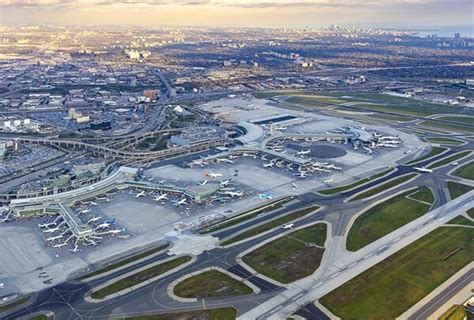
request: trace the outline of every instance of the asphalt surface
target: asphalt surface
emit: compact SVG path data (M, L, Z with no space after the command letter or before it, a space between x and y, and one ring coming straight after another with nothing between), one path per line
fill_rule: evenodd
M224 306L235 306L241 315L275 296L283 293L285 289L277 286L249 272L238 264L236 257L242 252L268 239L287 231L281 228L277 228L255 238L227 248L216 248L199 254L196 261L190 265L128 294L101 303L88 303L83 298L90 289L126 273L168 257L165 253L86 283L69 281L38 292L35 298L29 304L25 305L5 316L1 319L16 319L43 310L48 310L56 313L56 319L101 319L151 313L164 313L201 308L205 305L207 308ZM473 142L463 146L452 146L450 151L426 161L409 166L399 166L396 171L385 177L344 193L330 196L324 196L314 193L308 193L300 196L283 208L271 213L223 230L217 231L213 235L221 239L236 235L245 229L313 204L325 207L316 213L305 217L295 222L294 228L316 221L327 220L332 223L335 235L342 235L346 229L351 217L369 204L365 201L345 203L343 200L363 190L389 179L412 172L417 172L414 167L422 166L462 150L473 149ZM192 272L211 266L221 267L252 282L262 290L259 294L253 294L244 296L224 297L201 300L194 303L184 303L173 300L167 294L167 286L176 279ZM445 186L447 172L451 170L452 165L437 170L432 174L421 174L411 182L382 195L375 197L373 202L410 187L426 185L432 188L436 201L431 208L439 207L447 202ZM314 319L324 319L324 313L313 305L304 305L296 314L311 316ZM334 213L338 213L335 219Z

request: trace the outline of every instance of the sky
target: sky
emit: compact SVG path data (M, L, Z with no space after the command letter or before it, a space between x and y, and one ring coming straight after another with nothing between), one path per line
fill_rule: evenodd
M0 0L0 24L79 24L177 26L237 26L260 27L319 27L333 25L364 27L403 27L408 28L421 27L474 26L474 0L468 0L116 0Z

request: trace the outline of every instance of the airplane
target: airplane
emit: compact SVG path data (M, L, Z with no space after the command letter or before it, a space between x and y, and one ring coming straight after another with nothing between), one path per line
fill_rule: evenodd
M168 194L169 193L165 193L163 194L158 196L153 199L153 200L158 202L164 200L168 200L167 196Z
M145 195L145 191L143 191L135 195L135 198L144 197Z
M221 177L224 175L220 173L215 173L206 171L204 175L208 177L214 178Z
M71 250L70 251L70 252L75 253L79 251L79 249L77 245Z
M309 149L307 150L302 150L298 152L297 151L297 155L305 155L310 153L312 151Z
M268 162L270 163L263 164L263 167L268 168L273 168L274 164L273 162Z
M335 166L334 164L331 164L326 166L327 169L342 170L342 168L340 167Z
M80 214L84 213L88 213L92 211L91 210L87 208L88 209L84 209L79 212Z
M305 178L307 177L307 173L305 171L300 171L302 172L298 172L300 173L295 175L300 178Z
M433 173L433 170L427 168L421 167L414 167L415 170L426 173Z
M227 179L229 180L223 180L225 181L221 180L220 182L220 186L224 186L223 187L228 185L231 180L232 179Z
M119 233L123 231L120 229L115 229L113 230L108 231L108 233L114 235Z
M96 222L100 220L102 218L99 216L97 217L95 217L91 218L88 222L87 220L87 224L94 222Z
M292 183L293 188L297 189L299 187L294 183Z
M99 224L96 228L96 230L110 227L110 223L105 222L101 224Z
M176 203L178 206L183 204L187 204L187 200L186 198L182 198L182 199L176 202Z
M50 226L56 225L56 223L54 222L50 222L52 223L48 223L38 224L38 227L43 228L48 228Z
M50 233L58 231L60 229L57 227L55 228L47 229L42 232L46 233Z
M232 198L237 197L241 197L245 194L243 193L245 192L241 191L236 192L228 191L223 194L225 194L231 196Z
M242 153L242 156L247 157L251 157L255 159L256 157L256 155L248 153Z
M208 180L205 180L201 182L198 182L198 186L199 185L203 186L207 184Z
M63 236L61 235L57 235L59 236L55 236L47 238L46 241L54 241L62 238Z
M285 224L282 226L284 230L285 229L293 229L294 223L289 223L291 224Z
M335 179L329 179L322 181L326 184L332 183L331 182Z
M60 248L66 245L66 243L60 243L52 246L54 247L52 248Z
M89 205L95 206L99 205L95 202L91 201L87 202L84 202L84 204Z
M258 196L261 199L269 199L269 200L273 199L273 195L270 193L259 193Z
M0 289L4 289L4 283L2 283L4 282L0 283Z
M232 164L235 162L229 159L223 158L218 158L215 160L219 163L221 162L224 163L228 163Z

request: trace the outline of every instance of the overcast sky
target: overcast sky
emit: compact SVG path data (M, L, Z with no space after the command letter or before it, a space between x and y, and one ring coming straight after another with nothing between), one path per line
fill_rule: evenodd
M280 27L291 26L324 26L335 24L346 26L415 27L465 26L474 24L474 0L117 0L0 0L0 24L43 24L47 23L64 24L175 25L246 26Z

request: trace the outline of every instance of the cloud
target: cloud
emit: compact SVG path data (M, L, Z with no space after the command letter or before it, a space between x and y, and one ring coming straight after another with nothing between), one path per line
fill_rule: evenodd
M117 7L132 7L137 8L141 7L178 6L210 6L250 8L285 8L320 7L352 7L356 6L365 7L401 5L450 5L463 4L472 5L470 0L116 0L18 0L0 0L0 7L24 8L25 9L29 8L48 7L52 8L56 7L61 8L90 8L106 6Z

